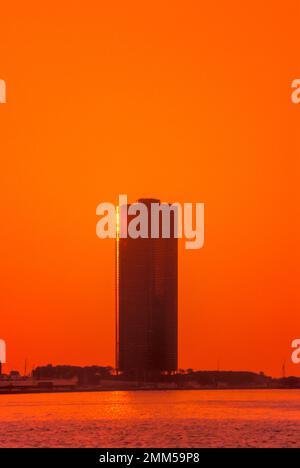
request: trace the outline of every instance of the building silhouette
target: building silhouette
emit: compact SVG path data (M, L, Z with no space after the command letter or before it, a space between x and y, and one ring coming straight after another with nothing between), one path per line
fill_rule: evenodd
M148 238L117 238L116 247L116 366L119 371L138 377L152 376L156 373L171 372L177 370L178 352L178 241L174 236L174 214L172 211L170 218L171 234L170 238L163 238L161 234L161 227L162 217L159 218L159 238L150 238L151 227L150 204L160 202L155 199L140 199L138 203L144 203L148 208ZM132 219L128 215L128 223Z

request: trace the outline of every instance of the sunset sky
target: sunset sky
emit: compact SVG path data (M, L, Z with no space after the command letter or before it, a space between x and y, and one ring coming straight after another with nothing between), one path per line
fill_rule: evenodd
M0 337L7 342L7 370L15 368L23 370L26 357L29 367L42 364L114 365L114 241L96 238L96 206L103 201L117 203L119 194L128 194L129 202L144 197L156 197L169 202L205 202L205 246L197 251L184 249L184 241L180 242L179 269L179 364L181 368L215 369L219 360L221 369L264 371L278 377L285 359L287 374L300 375L300 367L291 363L291 341L300 337L300 247L299 136L300 106L291 103L291 82L300 76L299 36L300 2L296 0L286 3L270 1L168 2L34 1L2 2L0 9L0 77L7 83L7 105L0 105L0 206L2 217L0 236Z

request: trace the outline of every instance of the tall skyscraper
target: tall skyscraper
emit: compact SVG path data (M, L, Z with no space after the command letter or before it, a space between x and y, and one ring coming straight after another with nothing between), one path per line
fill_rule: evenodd
M121 371L137 375L148 374L164 371L173 371L177 369L178 349L178 240L174 236L174 213L171 212L171 238L163 238L160 231L159 238L117 238L116 245L116 318L117 322L116 339L117 369ZM149 199L140 199L138 203L144 203L148 208L148 217L149 235L151 231L150 203L159 203L159 200ZM160 215L159 221L160 225L162 219Z

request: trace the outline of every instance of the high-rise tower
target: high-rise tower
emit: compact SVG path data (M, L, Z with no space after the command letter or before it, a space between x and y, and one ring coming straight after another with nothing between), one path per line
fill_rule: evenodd
M116 342L117 370L138 375L152 372L173 371L177 369L178 347L178 241L174 234L174 212L171 212L170 218L171 232L170 238L163 238L160 230L159 238L151 238L151 203L159 203L159 200L149 199L141 199L138 203L144 203L148 208L149 238L117 238L116 245L116 300L117 338ZM160 226L162 220L161 215L159 220Z

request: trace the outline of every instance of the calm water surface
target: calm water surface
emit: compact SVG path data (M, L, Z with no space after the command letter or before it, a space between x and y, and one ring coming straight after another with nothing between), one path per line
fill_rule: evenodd
M148 447L287 447L300 447L300 390L290 391L265 390L241 391L232 390L212 391L152 391L80 393L21 395L0 395L0 447L129 447L133 446Z

